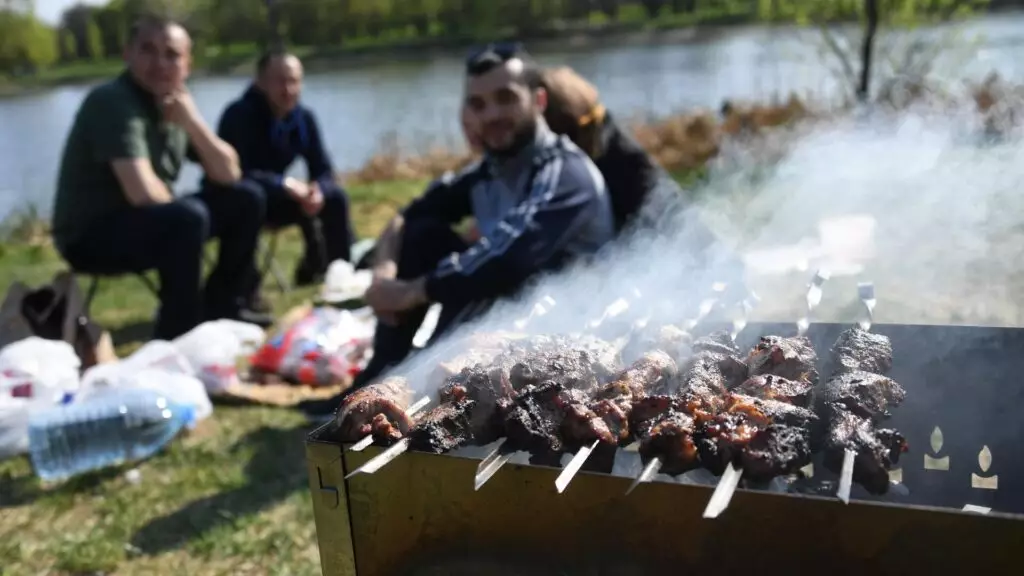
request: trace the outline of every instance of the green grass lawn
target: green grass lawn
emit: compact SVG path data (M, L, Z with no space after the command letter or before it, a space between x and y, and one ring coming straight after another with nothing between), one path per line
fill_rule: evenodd
M57 573L74 574L116 573L121 574L320 574L314 521L308 494L303 441L310 425L295 411L274 408L217 406L214 415L181 441L139 467L142 479L135 485L126 480L123 469L85 476L57 488L43 489L35 479L26 457L0 462L0 575ZM92 309L95 320L111 331L120 355L137 348L149 334L156 301L137 278L128 277L103 281ZM376 234L395 210L424 189L421 182L371 184L350 188L357 233L363 237ZM0 295L16 280L37 286L65 267L51 247L8 243L0 246ZM277 260L289 275L302 250L300 236L288 230L279 243ZM312 296L314 289L299 290L283 298L268 281L266 291L278 314Z

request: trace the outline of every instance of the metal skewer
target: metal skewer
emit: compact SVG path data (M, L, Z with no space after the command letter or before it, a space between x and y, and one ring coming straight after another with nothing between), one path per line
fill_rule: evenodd
M710 519L717 518L728 506L742 476L742 469L736 467L735 464L730 463L718 483L715 490L706 507L703 514L703 518Z
M508 438L501 438L497 445L478 465L474 479L474 490L477 491L505 464L510 460L514 452L503 452L502 449Z
M805 335L810 326L810 319L815 308L820 304L822 297L822 286L830 277L830 272L824 269L818 269L808 285L806 296L807 314L797 322L798 336Z
M588 446L581 447L571 460L565 467L556 479L555 484L557 490L560 495L564 491L590 455L597 447L601 440L596 440Z
M401 439L396 443L355 470L346 475L344 479L349 479L358 474L373 474L408 450L410 443L410 439L406 437Z
M856 452L846 449L844 453L836 497L845 504L849 503L853 481L852 477L854 471ZM873 283L869 282L858 283L858 296L864 308L864 317L857 323L862 330L870 330L873 320L873 312L876 302Z
M640 484L650 482L660 471L663 465L662 459L655 457L647 464L627 490L625 494L627 496L639 486Z
M431 400L429 396L424 396L406 410L406 416L413 416L429 404ZM373 434L368 434L358 442L354 444L350 447L350 451L359 452L370 446L373 442Z

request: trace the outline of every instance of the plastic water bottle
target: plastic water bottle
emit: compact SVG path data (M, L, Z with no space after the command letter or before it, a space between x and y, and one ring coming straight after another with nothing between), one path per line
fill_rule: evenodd
M184 426L192 427L195 419L193 407L176 404L157 391L149 389L116 388L82 402L43 410L32 414L29 420L29 451L32 463L38 476L45 481L60 481L79 474L150 457L172 440Z

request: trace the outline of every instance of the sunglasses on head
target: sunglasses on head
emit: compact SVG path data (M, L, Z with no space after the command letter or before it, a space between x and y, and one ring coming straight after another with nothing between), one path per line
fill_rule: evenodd
M490 43L476 47L468 53L465 60L467 67L471 67L481 59L484 55L494 55L504 62L524 53L524 47L521 42L509 41L502 41Z

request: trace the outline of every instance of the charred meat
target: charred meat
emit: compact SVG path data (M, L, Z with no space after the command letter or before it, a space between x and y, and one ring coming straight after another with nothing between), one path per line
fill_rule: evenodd
M713 407L706 404L699 396L682 396L648 396L640 400L634 405L631 415L631 425L634 435L639 442L639 452L642 461L645 465L655 458L659 458L662 462L661 472L675 476L700 467L699 453L696 442L696 433L699 426L712 418Z
M502 399L497 406L498 417L502 424L506 441L505 446L512 449L526 451L535 456L543 458L550 456L551 461L557 459L564 450L561 435L561 428L567 405L586 402L585 391L568 389L558 382L548 382L537 385L529 385L521 390L515 397Z
M815 404L825 429L818 433L824 437L817 442L824 453L824 466L835 473L840 474L846 449L855 453L853 480L873 494L885 494L889 488L888 470L897 462L901 453L907 451L908 446L903 436L894 430L876 428L879 423L889 417L889 408L899 404L906 396L905 390L892 379L868 372L848 372L834 377L816 391Z
M679 390L706 397L724 397L728 390L747 380L748 368L740 359L734 356L705 350L698 353L683 366Z
M905 399L906 393L902 386L890 378L869 372L849 372L833 377L815 391L815 402L820 412L826 403L838 403L856 415L876 423L890 416L889 407L897 405Z
M373 435L375 444L387 446L403 437L412 426L412 419L405 413L412 400L413 393L405 379L401 377L389 377L380 382L354 391L345 398L337 411L335 423L341 442L356 442L368 435Z
M739 355L740 351L736 345L728 331L720 330L695 340L693 344L693 349L695 353L704 352L713 352L721 354L734 356Z
M781 401L806 408L810 407L813 387L809 381L795 381L769 374L751 377L732 390L735 393L764 399Z
M617 445L630 439L629 419L634 403L648 394L666 393L679 373L675 363L665 352L655 351L646 354L621 373L611 382L593 391L591 402L573 402L567 406L562 431L567 443L572 449L599 440L606 444Z
M892 345L888 337L863 330L858 327L854 327L843 332L832 347L831 353L834 364L833 374L839 374L849 372L869 372L882 375L887 374L892 367L893 355Z
M750 352L747 359L751 375L765 375L770 374L783 377L791 380L804 380L816 385L819 378L817 367L817 355L813 349L809 340L804 337L792 337L786 338L775 336L764 336L760 341Z
M898 462L900 455L909 449L904 437L897 431L890 429L876 429L871 419L855 414L840 402L829 402L824 405L827 423L827 435L825 440L823 465L828 469L837 474L841 472L845 451L850 450L855 454L853 472L853 481L864 487L868 492L878 495L884 494L888 491L890 482L888 472Z
M412 450L441 454L466 445L488 443L483 438L494 434L490 428L492 412L480 410L480 403L467 397L451 402L446 402L432 409L422 416L407 434Z
M727 401L727 408L701 427L697 444L703 466L717 475L722 474L730 462L744 467L744 472L750 480L760 481L767 480L775 476L791 473L810 462L811 454L809 424L818 418L809 410L782 402L732 394Z

